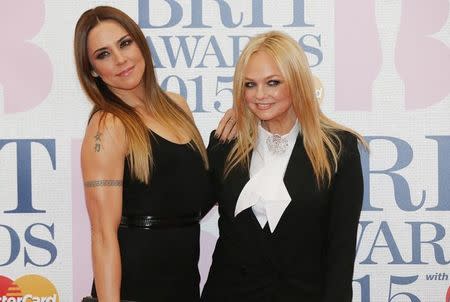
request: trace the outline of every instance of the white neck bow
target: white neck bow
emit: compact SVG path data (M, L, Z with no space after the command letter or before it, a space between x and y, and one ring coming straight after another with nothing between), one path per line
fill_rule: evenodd
M235 216L246 209L251 207L262 229L267 222L272 233L274 231L283 213L291 201L291 198L287 190L283 181L284 176L295 142L300 131L300 126L297 121L289 133L280 137L284 145L282 152L274 152L274 149L270 150L267 141L272 134L268 132L259 125L258 130L258 140L255 148L253 151L250 169L250 179L244 187L237 201L235 211ZM276 148L275 151L281 151Z

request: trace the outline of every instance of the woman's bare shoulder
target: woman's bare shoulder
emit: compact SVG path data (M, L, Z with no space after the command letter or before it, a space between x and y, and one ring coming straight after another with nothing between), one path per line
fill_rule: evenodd
M127 149L125 128L121 120L117 117L110 113L99 111L94 113L87 126L83 143L83 149L96 153L101 153L106 151L119 152L125 154Z
M167 91L166 94L182 109L190 116L193 118L193 116L190 108L185 98L182 96L176 93Z

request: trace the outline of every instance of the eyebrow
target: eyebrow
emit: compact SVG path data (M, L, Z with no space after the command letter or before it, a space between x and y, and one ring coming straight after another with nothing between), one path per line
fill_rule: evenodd
M274 75L270 75L264 78L264 80L265 80L275 77L281 77L283 76L276 74L272 74ZM249 80L253 81L254 79L248 77L244 77L244 80Z
M98 52L105 50L109 49L107 48L109 47L104 47L100 48L94 51L93 54L94 55ZM121 42L125 39L131 35L127 34L125 35L118 40L117 41L116 43L120 43Z

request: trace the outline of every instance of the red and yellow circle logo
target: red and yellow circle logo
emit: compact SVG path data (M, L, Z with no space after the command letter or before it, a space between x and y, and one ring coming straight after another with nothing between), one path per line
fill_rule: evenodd
M59 296L55 287L49 280L44 277L37 275L26 275L21 277L14 281L4 276L0 276L0 302L59 302Z

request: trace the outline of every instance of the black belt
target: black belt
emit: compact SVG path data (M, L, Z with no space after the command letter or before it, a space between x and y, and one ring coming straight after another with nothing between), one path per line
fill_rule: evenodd
M191 225L198 224L201 218L200 212L194 214L176 217L168 217L146 216L122 216L120 224L121 227L133 227L146 229L161 228L166 228L187 226Z

